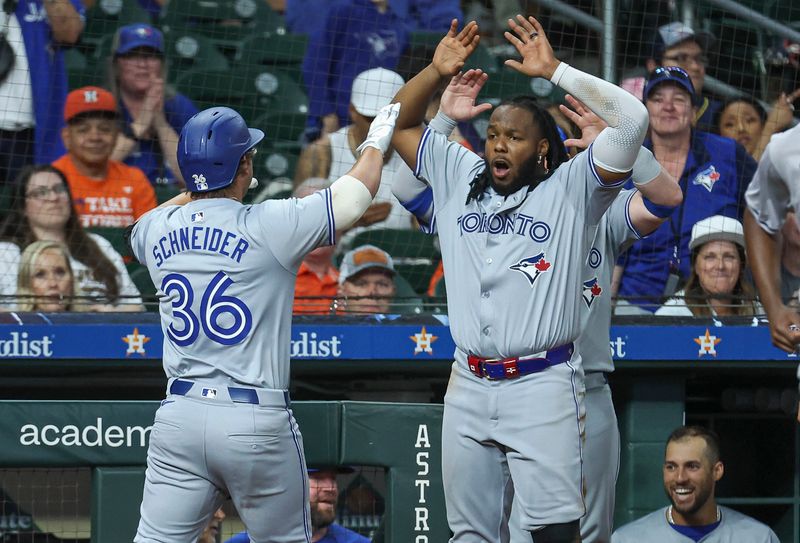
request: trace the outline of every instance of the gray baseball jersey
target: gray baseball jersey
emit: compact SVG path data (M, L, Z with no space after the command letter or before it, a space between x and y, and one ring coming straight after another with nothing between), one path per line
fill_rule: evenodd
M800 211L800 142L800 124L787 131L773 135L759 162L757 170L745 194L747 206L764 229L773 234L779 231L790 208Z
M489 187L481 200L465 204L470 182L485 166L484 159L429 128L424 133L417 152L417 175L432 186L437 229L440 236L448 296L451 332L458 349L445 400L443 427L443 476L452 541L505 541L512 496L518 506L520 527L526 531L540 525L567 522L583 517L581 458L583 407L582 369L578 357L543 371L504 381L490 381L476 377L467 368L467 354L491 358L533 355L577 339L582 325L581 294L579 290L589 246L602 215L618 193L618 187L603 186L594 169L589 151L560 166L550 178L531 191L527 186L504 198ZM479 466L468 478L463 476L464 465Z
M296 273L304 256L318 246L333 243L334 228L329 191L325 190L303 199L272 200L247 207L231 199L200 199L181 207L170 207L154 210L136 224L131 237L134 255L147 266L158 293L165 341L163 361L166 376L284 390L288 388L291 314Z
M136 542L194 541L226 497L230 495L254 542L310 542L307 477L301 436L288 402L290 326L295 276L304 255L315 247L333 242L335 229L329 189L300 200L292 199L245 206L231 199L201 199L182 206L159 208L142 217L132 230L131 243L135 257L147 266L158 292L164 341L163 365L169 381L168 396L157 411L149 443L145 485Z
M766 525L736 511L719 505L721 516L721 521L718 527L700 539L696 540L684 535L675 529L667 520L667 507L660 509L622 527L614 532L611 539L611 543L640 543L644 541L651 541L661 543L714 543L780 543L776 534Z

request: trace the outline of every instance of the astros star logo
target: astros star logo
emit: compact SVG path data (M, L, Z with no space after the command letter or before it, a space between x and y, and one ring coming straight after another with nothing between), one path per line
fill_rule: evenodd
M592 307L591 306L595 298L599 297L603 291L602 287L599 284L597 277L595 277L583 283L583 290L582 295L584 300L588 307Z
M547 272L551 267L552 263L546 260L545 254L542 252L535 256L522 259L517 263L509 267L509 269L522 273L528 280L532 288L537 278L543 273Z
M708 327L703 335L692 340L700 346L698 356L702 356L706 354L709 354L716 357L716 351L715 346L720 343L722 339L710 334Z
M143 334L139 334L138 328L134 328L133 333L122 338L122 340L129 345L126 351L126 357L132 354L139 354L143 356L147 353L143 345L152 339Z
M424 352L427 354L433 354L433 350L431 344L437 340L439 337L428 333L424 325L420 332L408 337L416 344L414 351L414 355Z

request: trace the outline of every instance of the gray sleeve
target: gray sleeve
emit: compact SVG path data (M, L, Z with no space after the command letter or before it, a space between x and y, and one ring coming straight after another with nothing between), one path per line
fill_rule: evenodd
M748 207L758 222L768 233L775 234L780 230L787 214L791 195L786 181L779 173L776 168L771 155L771 149L772 145L768 145L760 160L754 176L745 193L745 199Z
M474 179L476 175L484 169L484 160L476 154L458 143L448 141L447 137L430 128L426 128L420 141L417 151L416 169L413 173L432 187L435 198L439 207L448 201L458 186L467 184Z
M324 189L301 199L293 198L281 200L268 200L251 208L257 212L262 238L277 259L287 270L296 271L306 254L317 247L335 244L335 223L332 209L330 189Z
M564 184L567 199L572 202L581 215L585 215L588 224L597 225L605 212L616 198L623 185L627 182L627 178L611 185L603 183L596 169L592 156L592 145L587 150L579 154L566 163L559 167L557 174L561 176L559 182Z
M631 200L638 190L634 189L623 190L618 194L605 214L605 218L608 235L607 239L609 244L609 249L613 255L614 261L632 243L642 238L632 222L630 215L630 208Z
M129 240L131 249L136 260L142 264L147 266L147 261L146 246L149 229L160 221L162 216L177 206L167 206L169 207L155 209L147 213L141 217L134 223Z

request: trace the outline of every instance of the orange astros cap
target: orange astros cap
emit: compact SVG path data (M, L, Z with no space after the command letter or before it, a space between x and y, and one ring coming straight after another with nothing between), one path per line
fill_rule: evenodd
M83 113L92 112L104 112L117 113L116 102L114 96L108 91L102 88L93 86L88 86L74 90L67 95L64 110L64 119L68 122L76 116Z

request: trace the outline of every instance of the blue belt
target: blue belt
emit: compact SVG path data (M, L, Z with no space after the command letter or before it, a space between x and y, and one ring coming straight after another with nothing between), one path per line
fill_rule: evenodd
M502 359L485 359L472 355L468 355L468 366L470 371L477 376L491 380L498 380L515 378L519 376L542 371L546 368L566 362L571 358L574 348L573 343L569 343L546 352L545 357L518 357Z
M258 405L261 403L256 389L233 387L228 386L227 389L231 401L237 403L244 403ZM191 390L195 383L187 380L176 379L170 384L169 393L184 396ZM288 392L284 392L285 405L289 406ZM211 388L205 388L204 390L214 390Z

